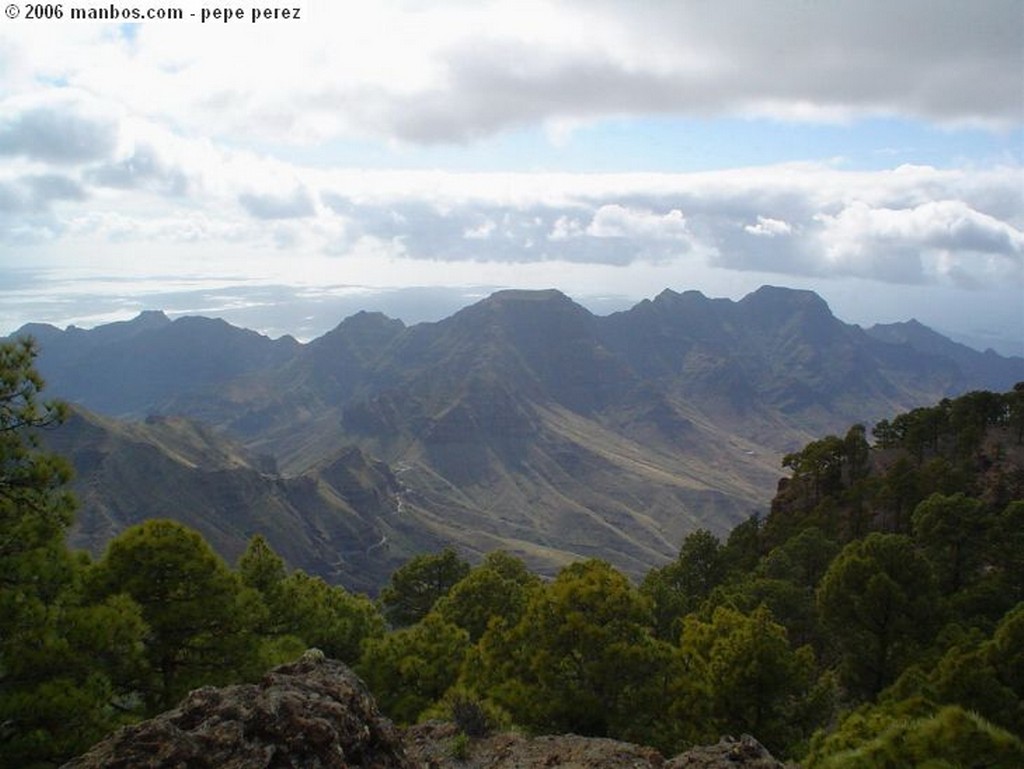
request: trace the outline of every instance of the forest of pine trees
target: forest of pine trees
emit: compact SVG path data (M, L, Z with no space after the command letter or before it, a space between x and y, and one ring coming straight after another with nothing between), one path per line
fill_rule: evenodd
M401 724L429 717L453 718L470 738L496 728L615 737L656 747L668 755L726 734L751 733L775 753L812 769L917 766L1024 766L1024 385L1006 393L975 392L881 422L870 433L862 426L812 442L783 460L787 470L768 515L751 517L722 542L704 530L687 536L675 561L650 571L639 585L600 559L574 563L546 582L509 554L495 551L473 567L452 550L418 556L396 571L376 602L289 567L258 534L235 565L226 564L198 534L170 520L149 520L122 532L96 560L65 545L75 503L64 489L71 472L64 461L39 449L38 432L58 428L65 407L43 401L31 341L0 346L0 766L55 767L116 727L165 710L196 686L248 680L313 646L353 667L367 682L385 713Z

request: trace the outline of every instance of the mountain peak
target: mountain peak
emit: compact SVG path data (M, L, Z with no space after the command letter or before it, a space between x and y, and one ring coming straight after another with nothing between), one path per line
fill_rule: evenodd
M669 288L665 288L654 298L653 302L665 302L672 301L681 297L680 293Z
M763 306L785 306L792 307L812 305L817 305L827 309L828 305L818 294L810 290L775 286L765 284L743 298L740 303L756 304Z
M392 318L384 313L377 311L368 311L362 310L344 319L340 325L355 328L404 327L404 323L399 319Z
M362 310L345 318L333 329L325 334L323 338L327 338L341 335L379 333L385 331L392 335L405 329L405 325L401 320L393 318L381 312Z
M567 295L556 289L529 290L525 289L508 289L495 292L480 303L506 306L516 304L542 304L546 303L559 304L576 304Z
M32 322L24 325L11 334L7 339L16 339L26 337L31 337L37 341L47 340L61 334L61 330L52 324Z
M498 291L457 313L453 318L472 319L475 323L485 318L518 324L525 323L531 327L553 318L593 318L590 312L557 289L535 290L510 289Z
M158 326L169 324L172 320L161 310L143 310L130 322L140 324Z
M876 324L867 329L869 334L895 343L906 342L912 339L931 339L940 338L944 340L948 339L928 326L915 319L911 320Z
M120 334L125 332L132 334L163 328L172 324L172 320L161 310L143 310L131 320L119 321L95 327L92 331L102 336L111 332ZM67 330L82 331L74 326L69 326Z
M739 301L738 306L751 312L758 318L768 321L775 321L795 313L801 313L806 319L823 322L835 319L826 301L813 291L764 285Z
M328 349L336 351L340 347L372 348L382 347L407 328L401 320L391 318L382 312L360 311L344 319L333 329L311 343L311 350Z
M867 333L874 338L894 344L907 344L920 351L929 353L956 357L960 363L964 363L964 356L983 355L991 355L1009 360L1018 360L1023 356L1017 355L1004 356L989 348L982 351L983 345L979 339L973 344L969 341L956 341L949 336L915 319L903 322L883 323L876 324L866 329ZM999 384L991 384L989 389L1001 389Z
M116 342L170 326L173 321L161 310L146 310L129 320L119 321L97 326L92 329L82 329L72 325L65 330L76 335L85 335L93 341L99 343Z
M677 308L682 306L699 308L703 308L710 304L713 300L709 299L705 294L697 290L687 290L680 293L671 289L666 288L656 296L652 303L656 307L662 307Z

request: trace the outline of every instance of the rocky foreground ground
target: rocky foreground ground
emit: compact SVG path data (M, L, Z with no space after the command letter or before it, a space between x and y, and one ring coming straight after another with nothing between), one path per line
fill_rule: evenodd
M429 769L531 769L537 767L561 767L569 769L782 769L783 765L774 759L756 739L746 736L736 739L725 737L717 745L694 748L671 759L666 759L656 749L609 739L564 735L529 737L519 734L502 733L471 741L464 756L453 755L452 746L456 744L457 728L451 723L430 723L412 727L404 734L407 753L413 760L413 766Z
M531 737L506 732L464 741L453 724L433 722L400 731L382 716L362 681L344 665L311 651L297 662L273 669L259 683L218 688L206 687L192 692L178 707L148 721L119 730L85 754L64 765L64 769L451 769L530 769L537 767L564 767L568 769L779 769L783 767L754 738L724 739L716 745L696 748L668 760L652 748L611 740L568 735Z

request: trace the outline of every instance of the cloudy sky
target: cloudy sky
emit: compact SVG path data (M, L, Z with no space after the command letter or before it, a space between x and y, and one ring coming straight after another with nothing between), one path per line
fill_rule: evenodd
M1024 8L1019 0L488 0L405 1L292 0L300 20L200 22L200 2L144 0L138 8L181 7L185 19L127 24L0 17L0 334L31 320L88 326L155 308L220 316L273 335L317 336L356 309L382 309L409 322L437 318L499 287L558 288L599 313L619 309L669 288L737 298L765 283L816 289L842 319L864 325L914 318L971 343L1019 353L1024 347Z

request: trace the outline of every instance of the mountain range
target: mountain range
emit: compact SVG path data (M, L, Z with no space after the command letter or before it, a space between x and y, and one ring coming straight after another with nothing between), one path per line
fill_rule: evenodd
M228 558L237 557L251 534L261 532L292 565L371 593L410 554L452 543L469 557L503 547L546 573L577 557L600 556L636 576L674 555L684 535L702 526L719 535L768 504L779 476L781 456L815 438L974 389L1005 390L1024 378L1024 359L977 352L912 321L863 329L835 318L822 298L811 292L766 286L737 301L668 290L623 312L598 317L558 291L501 291L439 322L409 325L377 313L358 313L305 345L289 337L274 340L214 319L145 312L133 320L87 330L30 323L13 335L35 337L48 393L76 405L71 421L48 435L49 445L73 458L81 507L71 543L97 552L114 533L144 517L174 517L197 528Z

